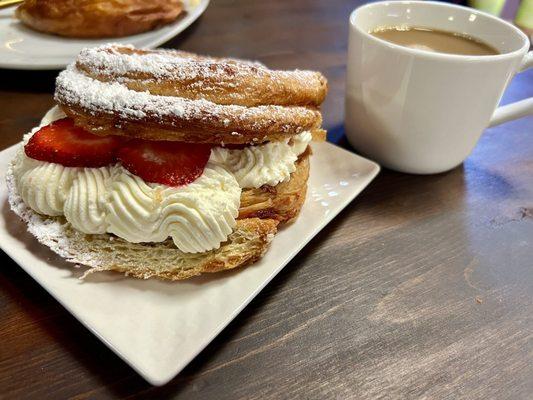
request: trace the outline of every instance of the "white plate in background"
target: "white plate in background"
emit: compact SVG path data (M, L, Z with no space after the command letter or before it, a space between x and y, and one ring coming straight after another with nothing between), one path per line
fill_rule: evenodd
M196 20L205 10L209 4L209 0L200 0L193 10L174 22L152 31L134 35L118 38L92 39L73 39L37 32L25 26L14 17L15 6L0 10L0 68L36 70L62 69L76 58L77 54L85 47L92 47L111 42L125 44L131 44L139 48L153 48L169 40L184 30Z
M10 210L7 200L5 173L9 162L15 154L18 144L0 153L0 247L46 290L112 350L153 385L163 385L173 378L223 330L239 313L302 248L367 186L379 172L379 166L373 162L328 143L314 144L307 199L296 222L280 230L265 257L255 264L242 269L207 275L179 282L165 282L154 279L138 280L110 272L91 274L84 282L77 279L86 270L65 262L27 233L25 224Z

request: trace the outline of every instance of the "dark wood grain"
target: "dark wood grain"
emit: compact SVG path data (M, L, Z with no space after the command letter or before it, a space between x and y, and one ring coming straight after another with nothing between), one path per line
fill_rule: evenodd
M464 165L446 174L424 177L383 171L367 190L312 241L235 320L177 378L163 388L152 388L115 356L4 254L0 271L0 399L121 398L236 399L336 398L527 399L533 392L533 119L527 118L488 130ZM165 45L203 53L258 59L276 68L306 68L322 70L330 81L330 93L323 110L330 139L347 147L343 138L343 93L348 14L359 1L306 0L288 1L213 0L205 15L184 34ZM0 149L16 143L53 103L51 95L56 72L29 72L1 71L0 114ZM521 74L512 82L503 101L507 102L533 95L533 71Z

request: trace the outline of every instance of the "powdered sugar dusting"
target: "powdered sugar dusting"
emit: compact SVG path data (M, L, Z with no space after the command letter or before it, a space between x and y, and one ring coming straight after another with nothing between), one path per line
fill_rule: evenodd
M123 46L108 44L103 46L85 49L78 55L77 64L81 69L95 71L104 76L113 77L120 80L127 76L140 74L151 79L162 80L171 78L190 81L201 79L217 80L229 75L240 76L249 73L263 74L268 71L261 63L228 58L224 59L218 59L197 56L193 54L179 51L171 50L144 51L140 53L125 53L124 50L134 50L133 46Z
M121 117L126 120L141 121L147 117L166 122L174 120L225 121L221 126L228 125L247 124L250 128L259 130L266 129L275 121L287 115L301 116L311 119L315 119L316 111L303 107L264 106L250 107L231 105L219 105L203 99L191 100L179 97L154 95L147 92L139 92L132 90L117 82L102 82L87 76L77 69L75 65L70 65L65 71L61 72L56 81L55 99L60 103L69 106L76 106L91 114L102 113ZM280 129L290 130L289 125Z
M168 79L177 80L190 85L194 84L199 87L223 85L227 86L230 80L238 80L248 78L263 79L267 78L272 81L291 79L306 85L320 75L312 71L297 70L291 71L274 71L257 62L227 58L217 59L174 50L143 51L139 53L132 52L134 47L109 44L103 46L84 49L77 58L77 66L81 69L88 71L93 71L103 76L112 77L119 82L133 76L143 79L164 80Z

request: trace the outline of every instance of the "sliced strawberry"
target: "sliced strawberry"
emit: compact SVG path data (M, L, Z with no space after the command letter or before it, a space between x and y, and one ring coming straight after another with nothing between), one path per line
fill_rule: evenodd
M69 167L99 167L107 165L116 161L115 155L121 141L118 137L112 136L101 137L90 133L82 128L75 126L73 121L69 118L65 118L53 122L48 125L43 127L33 135L25 146L25 152L28 157L38 160L56 163Z
M118 152L118 158L126 169L132 173L138 176L147 182L158 183L170 186L181 186L192 182L198 178L202 174L210 156L211 146L208 145L166 141L147 141L135 139L128 142L121 147Z

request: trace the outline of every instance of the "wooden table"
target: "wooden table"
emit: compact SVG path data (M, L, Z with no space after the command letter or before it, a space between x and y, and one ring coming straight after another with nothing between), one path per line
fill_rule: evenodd
M314 239L233 322L179 376L163 388L152 388L93 336L4 254L0 271L0 399L89 398L102 399L142 397L192 399L255 399L406 398L527 399L533 390L533 119L525 118L487 131L464 166L437 176L411 176L384 170L365 192ZM330 140L347 146L343 138L343 93L348 13L360 2L313 0L285 1L213 1L204 16L181 36L166 45L202 53L258 59L275 68L305 68L321 70L330 81L330 93L323 110ZM0 148L18 142L52 104L55 72L0 71ZM503 99L503 103L533 95L533 70L515 78Z

